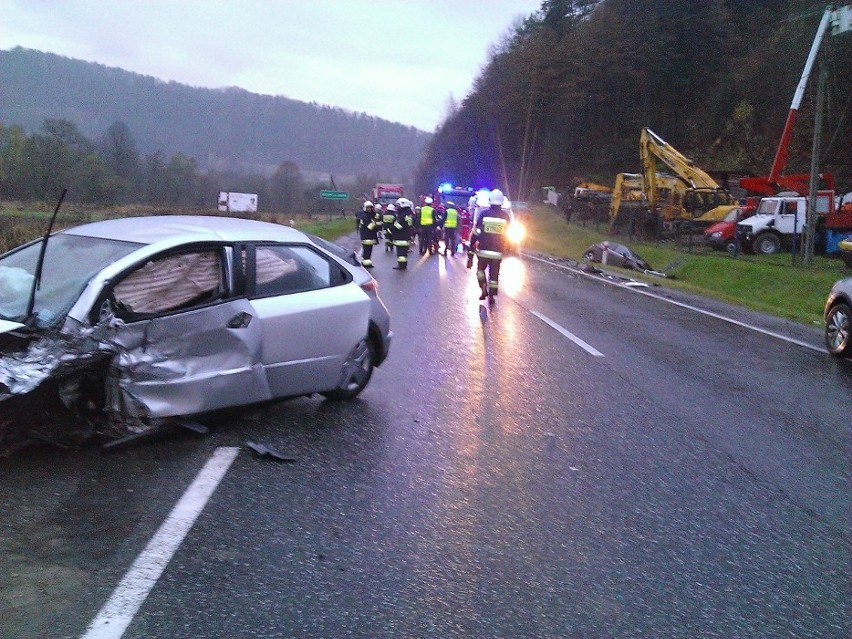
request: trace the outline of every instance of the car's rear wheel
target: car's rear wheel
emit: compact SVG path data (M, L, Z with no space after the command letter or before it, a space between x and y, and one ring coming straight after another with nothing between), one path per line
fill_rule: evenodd
M374 368L375 356L374 348L370 340L364 337L350 353L344 363L339 383L335 389L322 393L326 398L334 400L345 400L354 398L365 388L371 377Z
M829 352L834 355L845 356L852 354L852 340L850 340L850 330L852 330L852 308L848 305L844 303L838 303L831 308L826 318L825 333L825 339Z
M583 261L587 262L591 262L595 261L595 256L593 252L591 251L587 251L583 256Z

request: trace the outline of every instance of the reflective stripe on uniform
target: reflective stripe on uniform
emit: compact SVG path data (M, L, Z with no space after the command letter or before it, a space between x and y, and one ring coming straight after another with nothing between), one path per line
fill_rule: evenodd
M407 263L408 260L406 256L398 256L397 258L397 262L400 263Z
M501 252L486 250L477 250L476 253L477 257L485 259L502 259L502 254Z
M361 240L361 245L375 245L377 244L377 240L373 239L365 239Z
M410 246L410 242L405 240L393 240L393 244L396 246L403 247L408 247Z

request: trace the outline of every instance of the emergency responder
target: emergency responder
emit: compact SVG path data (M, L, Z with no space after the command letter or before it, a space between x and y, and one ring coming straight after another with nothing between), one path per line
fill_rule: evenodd
M385 251L388 252L392 251L393 247L393 226L396 218L395 211L395 207L393 203L389 203L382 215L382 226L385 243Z
M393 243L396 248L397 260L397 264L393 269L406 271L407 267L413 219L413 204L405 198L399 198L396 203L395 219L393 223Z
M424 255L428 249L431 255L433 251L432 241L433 243L434 221L434 208L432 207L433 199L428 196L424 198L424 203L420 208L419 230L418 245L420 255Z
M444 230L444 242L445 246L444 253L446 257L449 250L451 256L455 256L458 242L457 235L457 231L459 224L459 212L455 207L454 202L448 201L446 205L445 217L443 226Z
M371 257L373 248L378 242L378 234L382 219L381 214L376 211L376 208L370 200L364 202L362 209L357 216L357 228L359 232L362 248L362 265L366 268L373 268L373 263Z
M479 300L489 299L489 304L493 304L498 293L499 272L502 259L505 252L506 233L511 217L509 211L503 208L505 198L501 190L495 189L489 193L488 202L489 208L480 212L477 216L471 237L471 245L469 250L475 254L477 259L477 279L482 290ZM486 279L486 269L489 273ZM470 259L467 266L470 267Z

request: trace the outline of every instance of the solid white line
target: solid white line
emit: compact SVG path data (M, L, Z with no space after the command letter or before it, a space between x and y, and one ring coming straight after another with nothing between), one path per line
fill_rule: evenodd
M600 282L639 294L711 317L756 332L817 352L823 354L828 353L825 349L817 347L797 339L789 337L731 318L709 311L680 302L656 295L652 293L619 283L610 281L578 270L573 268L529 255L523 255L525 257L578 274L594 281Z
M573 342L595 357L605 357L602 353L578 337L574 335L561 326L542 314L536 311L529 311L534 315L559 332Z
M148 595L164 571L173 556L236 457L240 449L236 447L219 447L207 462L136 560L88 628L82 639L119 639L124 633Z

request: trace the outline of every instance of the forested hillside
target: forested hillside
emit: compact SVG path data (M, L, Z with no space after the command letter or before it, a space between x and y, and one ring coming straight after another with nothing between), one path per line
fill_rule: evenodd
M422 192L445 180L474 186L499 184L520 200L535 197L543 185L553 185L562 190L579 176L611 183L617 171L639 172L639 139L641 127L649 127L705 169L767 174L825 3L794 0L545 0L540 11L527 19L491 52L490 61L476 80L473 91L435 132L417 173L417 186ZM852 190L852 33L826 37L821 58L828 70L821 169L834 172L840 188ZM819 64L811 77L793 134L788 172L809 172L814 124L814 106Z
M429 136L426 132L364 114L280 97L259 95L235 88L213 90L192 87L43 52L16 48L0 52L0 126L18 125L27 133L36 132L46 120L65 120L74 124L84 136L99 140L115 122L125 123L143 155L159 152L170 158L177 152L194 158L202 170L270 174L284 161L294 162L302 171L348 175L375 173L389 180L410 178Z

